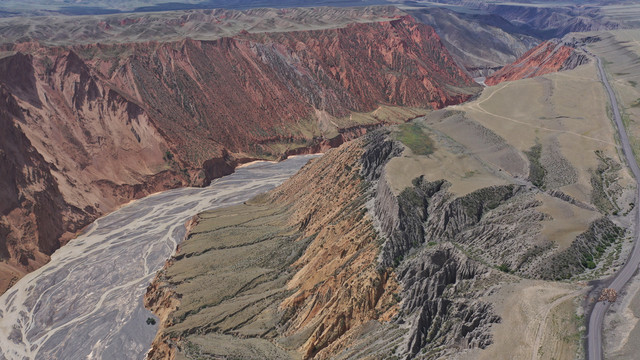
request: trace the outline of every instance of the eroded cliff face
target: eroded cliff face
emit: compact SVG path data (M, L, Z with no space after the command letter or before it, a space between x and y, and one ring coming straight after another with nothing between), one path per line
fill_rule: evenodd
M128 85L131 96L148 105L150 115L177 153L185 162L195 166L212 157L219 157L224 148L231 153L278 157L285 150L314 145L314 139L337 137L343 129L358 125L371 125L389 121L378 114L362 119L351 116L352 112L368 113L374 111L382 104L419 108L438 108L466 100L471 93L452 89L474 87L473 83L453 61L431 27L416 23L410 16L391 21L352 25L338 29L257 34L244 33L235 37L209 41L186 40L176 43L136 45L135 55L109 60L109 52L126 51L117 46L101 48L87 47L83 49L111 81ZM202 136L192 136L195 131Z
M3 231L1 239L3 266L0 277L3 291L11 282L48 261L48 256L74 236L76 232L98 216L129 200L163 189L188 184L188 180L178 173L166 174L161 152L164 142L151 125L140 107L101 83L86 65L71 51L64 51L48 57L36 57L20 53L0 59L0 76L2 80L2 137L3 161L1 181L5 183L3 193L7 198L3 205L0 221Z
M556 313L549 311L561 301L568 301L567 318L575 318L571 298L583 296L577 283L608 267L626 232L607 216L623 196L623 182L616 184L620 167L602 150L591 148L597 169L589 172L578 162L569 162L554 144L530 137L531 148L520 149L511 143L521 132L506 138L495 133L505 122L487 128L467 109L468 118L458 111L434 112L412 123L368 133L366 137L328 153L324 158L309 166L278 189L243 206L200 215L200 225L182 245L181 253L150 289L150 299L157 293L171 293L180 303L159 334L155 347L175 352L176 357L307 358L344 359L490 357L506 353L532 354L538 345L514 346L514 339L532 343L576 332L564 329L544 334ZM577 182L578 170L586 175L584 197L566 186ZM571 88L576 91L592 81L583 79L585 66L561 78L580 75L581 83ZM571 284L570 291L557 292L558 285ZM459 119L449 126L443 119ZM523 81L535 85L543 81Z
M363 134L381 124L401 122L425 113L427 108L437 108L464 101L479 88L452 61L433 30L406 17L379 23L357 24L338 29L266 34L245 34L213 41L184 40L180 42L59 47L44 47L34 42L5 46L6 56L0 60L0 77L2 130L2 166L3 198L0 221L1 291L21 276L48 261L48 256L94 219L131 200L159 191L187 185L204 186L212 179L231 173L238 164L254 158L273 158L307 152L322 151Z
M526 53L513 63L506 66L496 72L485 80L486 85L496 85L502 82L528 78L542 75L563 70L570 70L589 61L587 55L576 49L574 44L566 43L556 40L551 40L543 42Z
M370 218L366 215L367 183L359 174L362 140L356 140L314 161L283 186L244 205L235 207L230 217L220 218L223 212L215 211L199 215L195 226L175 257L147 291L147 302L155 311L167 308L158 302L179 303L162 324L151 354L154 359L170 358L177 352L189 357L198 354L217 356L237 356L243 358L306 357L326 358L342 346L341 339L346 333L370 320L391 318L397 311L397 301L391 295L398 285L387 270L377 268L378 240ZM204 283L219 284L202 292L194 289ZM223 239L224 244L211 241L212 237ZM198 265L203 263L210 263L211 267L202 268ZM175 301L167 301L166 293ZM234 278L232 286L226 281Z

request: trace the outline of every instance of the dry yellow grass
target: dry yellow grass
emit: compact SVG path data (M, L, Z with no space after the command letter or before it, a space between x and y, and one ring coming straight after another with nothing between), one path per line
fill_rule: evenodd
M333 125L339 128L354 126L354 124L361 125L372 125L381 123L388 124L398 124L406 122L408 120L427 114L429 110L422 108L403 107L382 105L372 112L364 113L359 113L355 112L347 117L341 118L333 118Z
M519 81L509 82L485 89L477 100L449 108L448 112L435 112L428 115L423 123L430 130L433 139L437 139L435 152L428 157L414 156L408 149L401 158L393 159L387 166L392 187L396 192L409 185L414 176L423 175L430 180L443 178L452 182L451 191L459 195L493 184L519 181L529 176L529 161L524 154L534 146L541 145L544 167L554 162L548 159L555 156L563 159L560 163L575 172L566 182L553 187L584 203L592 203L592 172L600 162L599 155L623 164L617 144L615 129L609 117L606 94L597 74L595 65L591 63L572 70ZM500 289L485 299L493 304L503 322L493 326L494 344L483 350L472 350L457 357L465 359L573 359L580 350L579 329L580 323L576 317L577 300L585 293L584 285L528 280L504 281ZM541 192L536 197L542 204L535 209L550 216L552 220L543 221L540 240L552 240L560 251L568 248L575 237L588 229L590 223L603 215L595 210L588 210ZM640 79L622 77L640 73L632 69L629 75L618 69L621 78L617 83L624 94L625 113L633 115L640 110ZM634 183L625 167L616 179L628 194ZM626 44L632 43L634 33L624 32ZM564 168L547 168L548 172L564 173ZM631 53L640 54L640 41L638 43ZM632 106L639 99L637 108Z
M640 23L640 5L636 4L627 3L625 4L616 4L604 6L601 7L601 11L607 20L609 20L622 23L626 25L625 27L637 27Z
M617 98L628 135L635 154L636 160L640 159L640 29L613 31L597 34L602 40L589 46L592 52L602 58L606 72ZM638 323L640 316L640 310L639 282L635 278L628 287L626 296L620 298L617 303L613 305L612 311L605 315L604 344L605 359L626 359L635 358L640 350L640 345L637 340L640 335L640 327ZM616 16L639 19L640 6L625 6L624 9L618 8Z
M537 199L541 201L542 205L538 207L538 211L549 215L554 219L543 223L542 237L556 243L561 251L568 248L578 235L584 232L588 229L590 223L601 217L600 213L581 208L559 199L548 195L544 193L537 194Z
M562 188L562 191L581 201L590 202L591 186L590 182L591 176L590 170L597 167L598 159L594 151L599 150L606 156L621 162L615 140L615 132L607 113L607 104L604 90L597 77L595 64L588 64L572 70L529 79L503 83L486 89L478 100L454 107L465 112L467 116L499 135L515 148L522 151L528 150L538 142L544 148L550 146L552 142L559 145L559 151L577 171L577 181ZM629 174L624 170L622 182L626 185L631 184Z
M445 179L453 185L448 190L458 196L465 195L481 188L495 185L508 184L507 180L499 177L494 174L476 158L469 154L459 153L454 153L449 145L430 132L430 137L435 143L435 150L432 155L422 156L413 154L410 149L406 148L401 157L394 158L386 165L386 172L392 176L386 177L394 193L398 194L404 189L411 186L411 181L421 175L430 181Z
M637 340L640 336L640 279L633 279L625 291L626 292L613 307L611 312L606 315L605 319L603 344L605 351L605 355L607 359L621 360L630 359L640 352L640 344Z
M603 40L589 47L592 51L603 59L606 71L619 103L624 122L637 160L639 159L640 151L640 39L640 30L624 30L599 34Z

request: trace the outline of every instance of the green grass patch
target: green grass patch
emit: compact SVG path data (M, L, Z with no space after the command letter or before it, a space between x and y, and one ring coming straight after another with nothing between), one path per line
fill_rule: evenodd
M636 81L630 80L627 82L633 87L637 87L637 83L638 84Z
M511 273L512 271L508 265L509 264L504 263L499 266L496 268L500 271L507 273Z
M413 153L417 155L431 155L435 150L435 144L428 134L423 131L422 127L416 124L403 124L399 126L399 131L396 138L405 145L410 148Z

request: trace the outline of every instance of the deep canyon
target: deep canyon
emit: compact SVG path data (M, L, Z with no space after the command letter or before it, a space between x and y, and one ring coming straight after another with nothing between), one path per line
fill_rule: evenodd
M116 359L144 357L158 328L145 321L154 316L143 307L143 297L149 284L185 236L187 221L201 211L238 204L277 186L303 166L313 155L292 158L279 163L260 162L238 169L235 173L216 180L209 187L176 189L149 196L131 203L94 222L79 236L53 254L50 262L21 280L11 290L0 296L0 359L35 358L80 359L85 358Z
M631 336L636 332L637 278L628 289L611 282L632 252L637 226L637 182L626 165L639 147L640 39L637 30L620 30L637 25L638 5L565 3L525 4L450 0L434 3L399 1L396 6L226 9L94 14L84 6L95 1L77 2L74 10L30 0L12 5L16 13L0 11L0 359L355 359L581 359L586 345L614 358L635 352ZM608 285L619 291L610 312L599 311L604 319L604 341L593 341L594 325L586 326L590 311L610 306L598 295ZM65 11L88 11L85 15L67 16ZM620 132L611 121L613 109Z
M186 40L166 42L50 47L31 42L5 46L5 56L0 60L1 98L0 116L1 126L0 159L2 171L0 233L2 237L0 283L5 290L19 278L45 264L52 253L93 220L127 202L158 191L185 186L204 186L215 178L231 173L238 164L254 159L278 159L284 155L317 152L357 136L381 124L402 122L425 113L425 109L460 103L479 91L477 84L454 62L432 28L406 17L380 22L354 24L335 29L242 35L211 41Z

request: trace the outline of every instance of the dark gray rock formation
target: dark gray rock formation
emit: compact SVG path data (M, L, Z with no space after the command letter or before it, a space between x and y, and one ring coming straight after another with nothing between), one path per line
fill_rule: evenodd
M470 289L475 281L489 272L487 268L461 254L458 250L449 245L427 249L412 259L400 269L398 277L404 287L402 312L409 315L410 329L408 336L407 354L415 355L423 349L431 349L445 345L450 346L454 344L462 348L485 347L491 343L489 325L500 321L489 304L473 300Z

